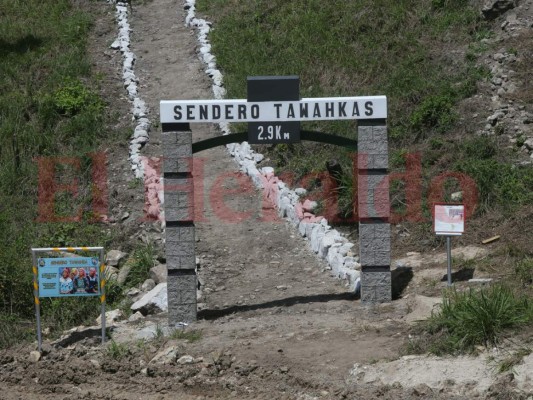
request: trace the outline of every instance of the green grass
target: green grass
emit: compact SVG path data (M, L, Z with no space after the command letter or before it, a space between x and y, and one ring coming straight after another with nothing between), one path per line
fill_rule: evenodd
M139 247L134 250L132 256L126 262L131 266L131 270L126 280L125 285L127 287L133 287L142 284L146 279L150 278L149 270L155 266L155 250L152 244L147 244Z
M476 10L466 0L418 0L414 1L364 0L346 2L309 0L262 0L248 1L222 0L199 0L196 7L215 23L209 38L223 74L229 98L246 98L246 77L257 75L299 75L301 82L300 96L305 97L376 95L386 94L388 98L388 125L391 148L409 152L413 145L429 140L436 143L456 127L458 102L476 93L478 82L489 77L488 71L476 65L478 57L486 47L480 41L491 34ZM307 175L324 171L326 162L335 159L344 167L339 190L339 217L350 218L353 214L354 195L351 151L333 146L302 142L296 145L263 146L258 148L274 162L279 175L293 175L295 181ZM354 138L356 134L355 122L333 121L303 123L301 128ZM445 145L425 157L423 180L425 187L441 170L431 167L441 160ZM510 201L522 204L525 198L516 180L504 187L498 201L507 204L509 196L516 196ZM477 166L467 163L456 166L456 170L474 174L473 178L482 185L486 180L486 171L477 174ZM482 188L482 200L487 203L487 188ZM392 162L393 168L400 164L397 156ZM498 164L498 171L507 168ZM508 177L515 172L506 171Z
M515 266L515 272L516 276L520 283L524 286L528 286L533 285L533 257L525 257L518 261Z
M24 320L33 315L31 247L72 246L109 246L114 236L113 230L93 222L91 178L93 163L89 153L97 151L101 139L114 137L106 129L107 113L104 102L99 95L98 79L91 74L91 61L88 57L87 40L92 24L92 15L83 7L73 7L70 0L3 0L0 9L2 21L0 25L0 163L0 318L11 321L9 325L12 332L18 331L17 325L26 326ZM71 299L42 299L43 325L59 329L97 316L99 308L96 300L86 299L74 305ZM50 157L68 157L78 160L74 166L64 159L55 165L53 179L58 184L70 184L77 178L78 193L56 192L52 214L58 217L80 217L77 222L52 222L50 212L39 216L38 199L43 190L51 186L39 187L39 160L50 160ZM10 344L0 338L0 346Z
M130 351L127 344L123 343L118 343L113 340L109 343L109 344L106 349L106 355L110 358L116 360L121 360L131 353L130 352Z
M194 342L198 341L202 339L202 332L199 330L195 330L185 331L181 329L176 329L171 333L170 337L171 339L180 340L186 340L190 342Z
M478 346L494 346L499 344L511 329L515 330L533 323L533 303L529 297L516 294L508 286L496 285L486 289L459 292L455 290L450 290L446 292L440 309L434 313L424 326L424 329L434 337L428 350L437 354L471 352Z
M459 172L465 174L475 182L477 193L477 211L476 216L481 216L489 210L500 210L508 215L521 207L530 204L533 200L533 170L527 166L518 166L513 164L514 155L503 149L503 145L498 137L482 136L473 136L457 141L434 137L427 141L426 149L422 155L422 163L426 180L440 173L447 171ZM458 186L449 191L458 191Z
M36 339L35 321L22 318L12 314L10 315L4 313L0 315L0 349L5 348L26 340Z
M498 371L500 374L505 372L512 371L514 367L520 364L525 357L531 354L531 349L527 348L522 348L517 350L504 359L498 363Z
M498 373L503 373L512 370L515 366L520 364L525 356L528 356L533 351L529 348L521 348L511 354L499 363L498 368Z
M467 44L471 42L474 35L484 29L476 10L469 7L466 1L452 1L437 7L424 0L376 1L329 2L296 0L289 2L280 0L239 2L228 0L199 0L197 7L216 21L210 38L214 52L223 71L229 98L239 98L246 95L246 77L256 75L284 75L295 74L301 77L301 97L385 94L389 97L390 124L397 135L401 130L444 129L453 121L452 105L467 92L475 73L470 63L452 63L431 49L447 47L451 42ZM349 134L353 131L353 124L339 123L310 124L325 132Z

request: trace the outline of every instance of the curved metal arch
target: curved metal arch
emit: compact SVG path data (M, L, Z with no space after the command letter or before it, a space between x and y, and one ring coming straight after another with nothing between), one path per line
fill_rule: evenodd
M303 140L331 144L347 148L351 150L357 150L357 141L352 139L347 138L324 133L323 132L307 131L300 131L300 139ZM192 152L195 153L218 146L233 143L246 141L248 137L248 132L240 132L238 133L215 137L197 142L192 144Z

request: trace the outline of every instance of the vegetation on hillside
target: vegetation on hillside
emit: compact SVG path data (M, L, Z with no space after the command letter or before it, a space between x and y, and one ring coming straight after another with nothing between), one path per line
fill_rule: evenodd
M533 170L517 168L495 138L473 136L457 141L457 104L476 92L477 82L488 77L488 72L477 66L477 56L487 49L481 39L490 36L490 31L468 0L359 0L355 1L281 0L198 0L198 8L216 22L210 39L220 66L223 70L229 97L245 97L247 75L300 75L302 97L370 95L385 94L389 100L389 131L392 143L390 160L394 172L401 172L406 166L406 155L421 150L422 176L426 193L430 179L447 170L465 173L474 179L480 194L478 215L494 210L511 215L533 201ZM99 191L91 183L96 162L93 154L104 137L114 137L106 128L107 108L99 93L99 76L91 72L86 48L93 17L81 7L73 7L70 0L3 0L0 11L0 228L0 348L34 334L31 260L30 247L101 245L106 246L113 241L113 231L97 222L93 202ZM296 178L324 170L326 161L336 159L342 167L339 191L342 217L353 214L352 154L331 146L303 144L263 148L275 162L278 172L294 172ZM94 317L98 313L97 298L79 303L72 299L42 299L42 311L46 324L58 330ZM520 248L504 255L512 262L515 282L529 293L532 283L532 253ZM51 189L44 173L46 164L54 159L51 181L66 185L78 180L78 189L58 191L54 196L54 209L39 210L39 196ZM323 122L305 124L303 128L354 137L355 123ZM130 284L139 284L152 264L152 248L134 252L133 261L141 272L130 277ZM394 181L390 188L396 212L405 212L405 184ZM446 310L463 303L469 306L479 299L477 293L450 297ZM511 311L530 312L530 304L524 307L502 292ZM454 327L435 321L433 333L453 331ZM112 286L108 300L120 297L121 288ZM446 196L459 188L451 183L446 186ZM422 209L428 218L429 210L425 200ZM426 222L424 234L428 234L430 226ZM487 344L496 340L483 338Z
M423 321L419 329L422 335L409 342L409 351L419 353L428 351L438 355L452 353L477 352L479 345L491 348L502 343L511 330L533 325L533 302L529 297L522 294L518 294L509 287L502 285L495 285L491 287L463 292L451 289L444 293L443 303L432 315L427 321Z
M92 152L98 151L99 140L110 133L105 130L105 105L98 93L98 76L92 75L87 52L87 43L92 16L79 7L74 8L69 0L4 0L0 9L0 137L0 348L28 335L34 335L31 247L107 245L113 237L110 231L94 221L95 217L92 206L91 173L93 166ZM74 303L71 299L42 299L42 310L46 324L59 329L73 323L79 323L98 314L97 299ZM53 198L54 208L39 211L38 198L53 188L39 184L39 179L44 179L45 164L58 157L57 162L52 168L52 181L59 185L68 185L77 182L77 193L58 191Z
M478 57L488 46L481 40L490 36L491 32L477 9L465 0L334 1L326 2L316 0L272 1L199 0L197 6L215 22L210 38L219 66L223 71L229 98L246 98L246 77L257 75L300 75L302 97L370 95L387 95L389 108L388 132L392 142L391 160L394 172L405 169L405 154L423 151L423 194L426 199L431 179L445 171L466 173L475 180L480 192L479 214L491 207L511 209L532 202L532 169L519 169L512 166L510 157L498 148L495 141L489 138L474 138L474 131L466 132L472 138L458 143L452 135L458 121L457 106L460 101L476 93L478 81L488 78L489 72L476 63ZM336 159L344 171L339 189L341 216L348 217L353 213L353 180L350 153L331 146L304 143L297 145L279 145L272 148L261 148L275 163L279 174L288 171L296 174L296 178L324 170L327 160ZM355 136L355 123L336 121L304 124L304 128L351 137ZM405 211L404 183L394 181L391 189L394 209L401 213ZM449 182L445 196L459 189L457 185ZM424 201L423 208L425 220L430 219L430 210ZM460 154L453 161L447 160L450 154Z
M262 75L300 75L302 97L386 95L388 99L391 174L401 176L419 162L420 168L411 183L401 179L391 180L391 204L396 215L406 216L409 209L407 198L413 184L420 186L420 218L413 224L402 220L414 242L427 242L433 247L443 244L431 232L430 200L450 201L452 193L463 189L456 178L442 181L443 193L431 193L431 182L443 174L466 178L476 205L469 228L488 216L500 219L500 224L519 215L531 216L530 206L533 202L533 168L518 166L516 154L500 136L476 136L476 128L460 121L458 111L462 100L475 95L480 82L490 78L490 72L479 65L478 58L491 48L485 39L492 36L491 28L468 0L359 0L355 1L283 0L197 0L197 8L214 22L210 40L224 77L229 98L246 98L246 77ZM508 232L510 247L495 254L488 264L478 265L501 275L514 289L498 287L487 290L447 294L444 306L425 328L434 336L443 337L447 351L468 351L480 344L491 345L499 343L505 329L531 323L531 247L523 232ZM284 144L258 147L273 163L279 175L298 180L307 175L325 171L327 161L337 161L343 172L337 177L340 217L351 217L356 211L352 155L348 150L303 142L296 145ZM303 123L303 128L351 137L355 137L356 123L338 122ZM315 189L321 183L307 179L307 189Z

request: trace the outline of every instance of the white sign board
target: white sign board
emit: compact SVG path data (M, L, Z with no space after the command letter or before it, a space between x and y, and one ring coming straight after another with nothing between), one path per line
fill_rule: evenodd
M464 205L450 204L434 204L434 231L436 235L447 235L445 236L462 235L464 232L465 210Z
M164 100L160 102L160 123L208 123L231 122L252 122L338 120L381 119L387 119L387 103L386 96L367 96L363 97L306 98L299 101L277 101L249 102L245 99L229 100Z

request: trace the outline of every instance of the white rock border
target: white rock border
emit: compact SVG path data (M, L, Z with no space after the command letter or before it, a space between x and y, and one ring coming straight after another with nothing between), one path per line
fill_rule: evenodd
M134 67L136 56L130 49L130 33L131 29L128 21L129 7L127 2L112 0L108 0L108 3L115 5L115 16L119 30L118 37L110 46L112 50L120 50L123 56L122 75L124 86L128 94L128 97L132 104L132 118L136 125L130 141L129 150L129 159L131 163L131 167L136 178L144 178L144 167L142 158L140 152L143 146L148 142L151 123L147 116L148 110L146 104L140 97L138 93L138 79L135 74Z
M291 189L275 175L272 167L257 168L257 164L265 157L253 151L247 141L240 144L234 143L226 146L230 154L240 166L240 170L246 173L258 188L262 189L264 196L276 206L279 216L286 219L297 229L301 236L309 241L311 249L329 264L333 275L346 281L348 286L357 294L360 289L360 265L357 257L347 255L355 245L351 243L336 230L331 227L325 218L313 215L311 211L313 207L312 202L300 203L300 195L306 192L304 188ZM212 88L215 99L223 99L227 93L223 85L223 75L217 67L216 58L211 52L211 46L208 37L212 24L204 19L196 18L195 0L185 0L184 8L187 12L185 24L197 30L197 39L200 45L199 55L207 67L205 71L211 78L213 82ZM230 134L230 129L228 123L219 123L223 135Z

